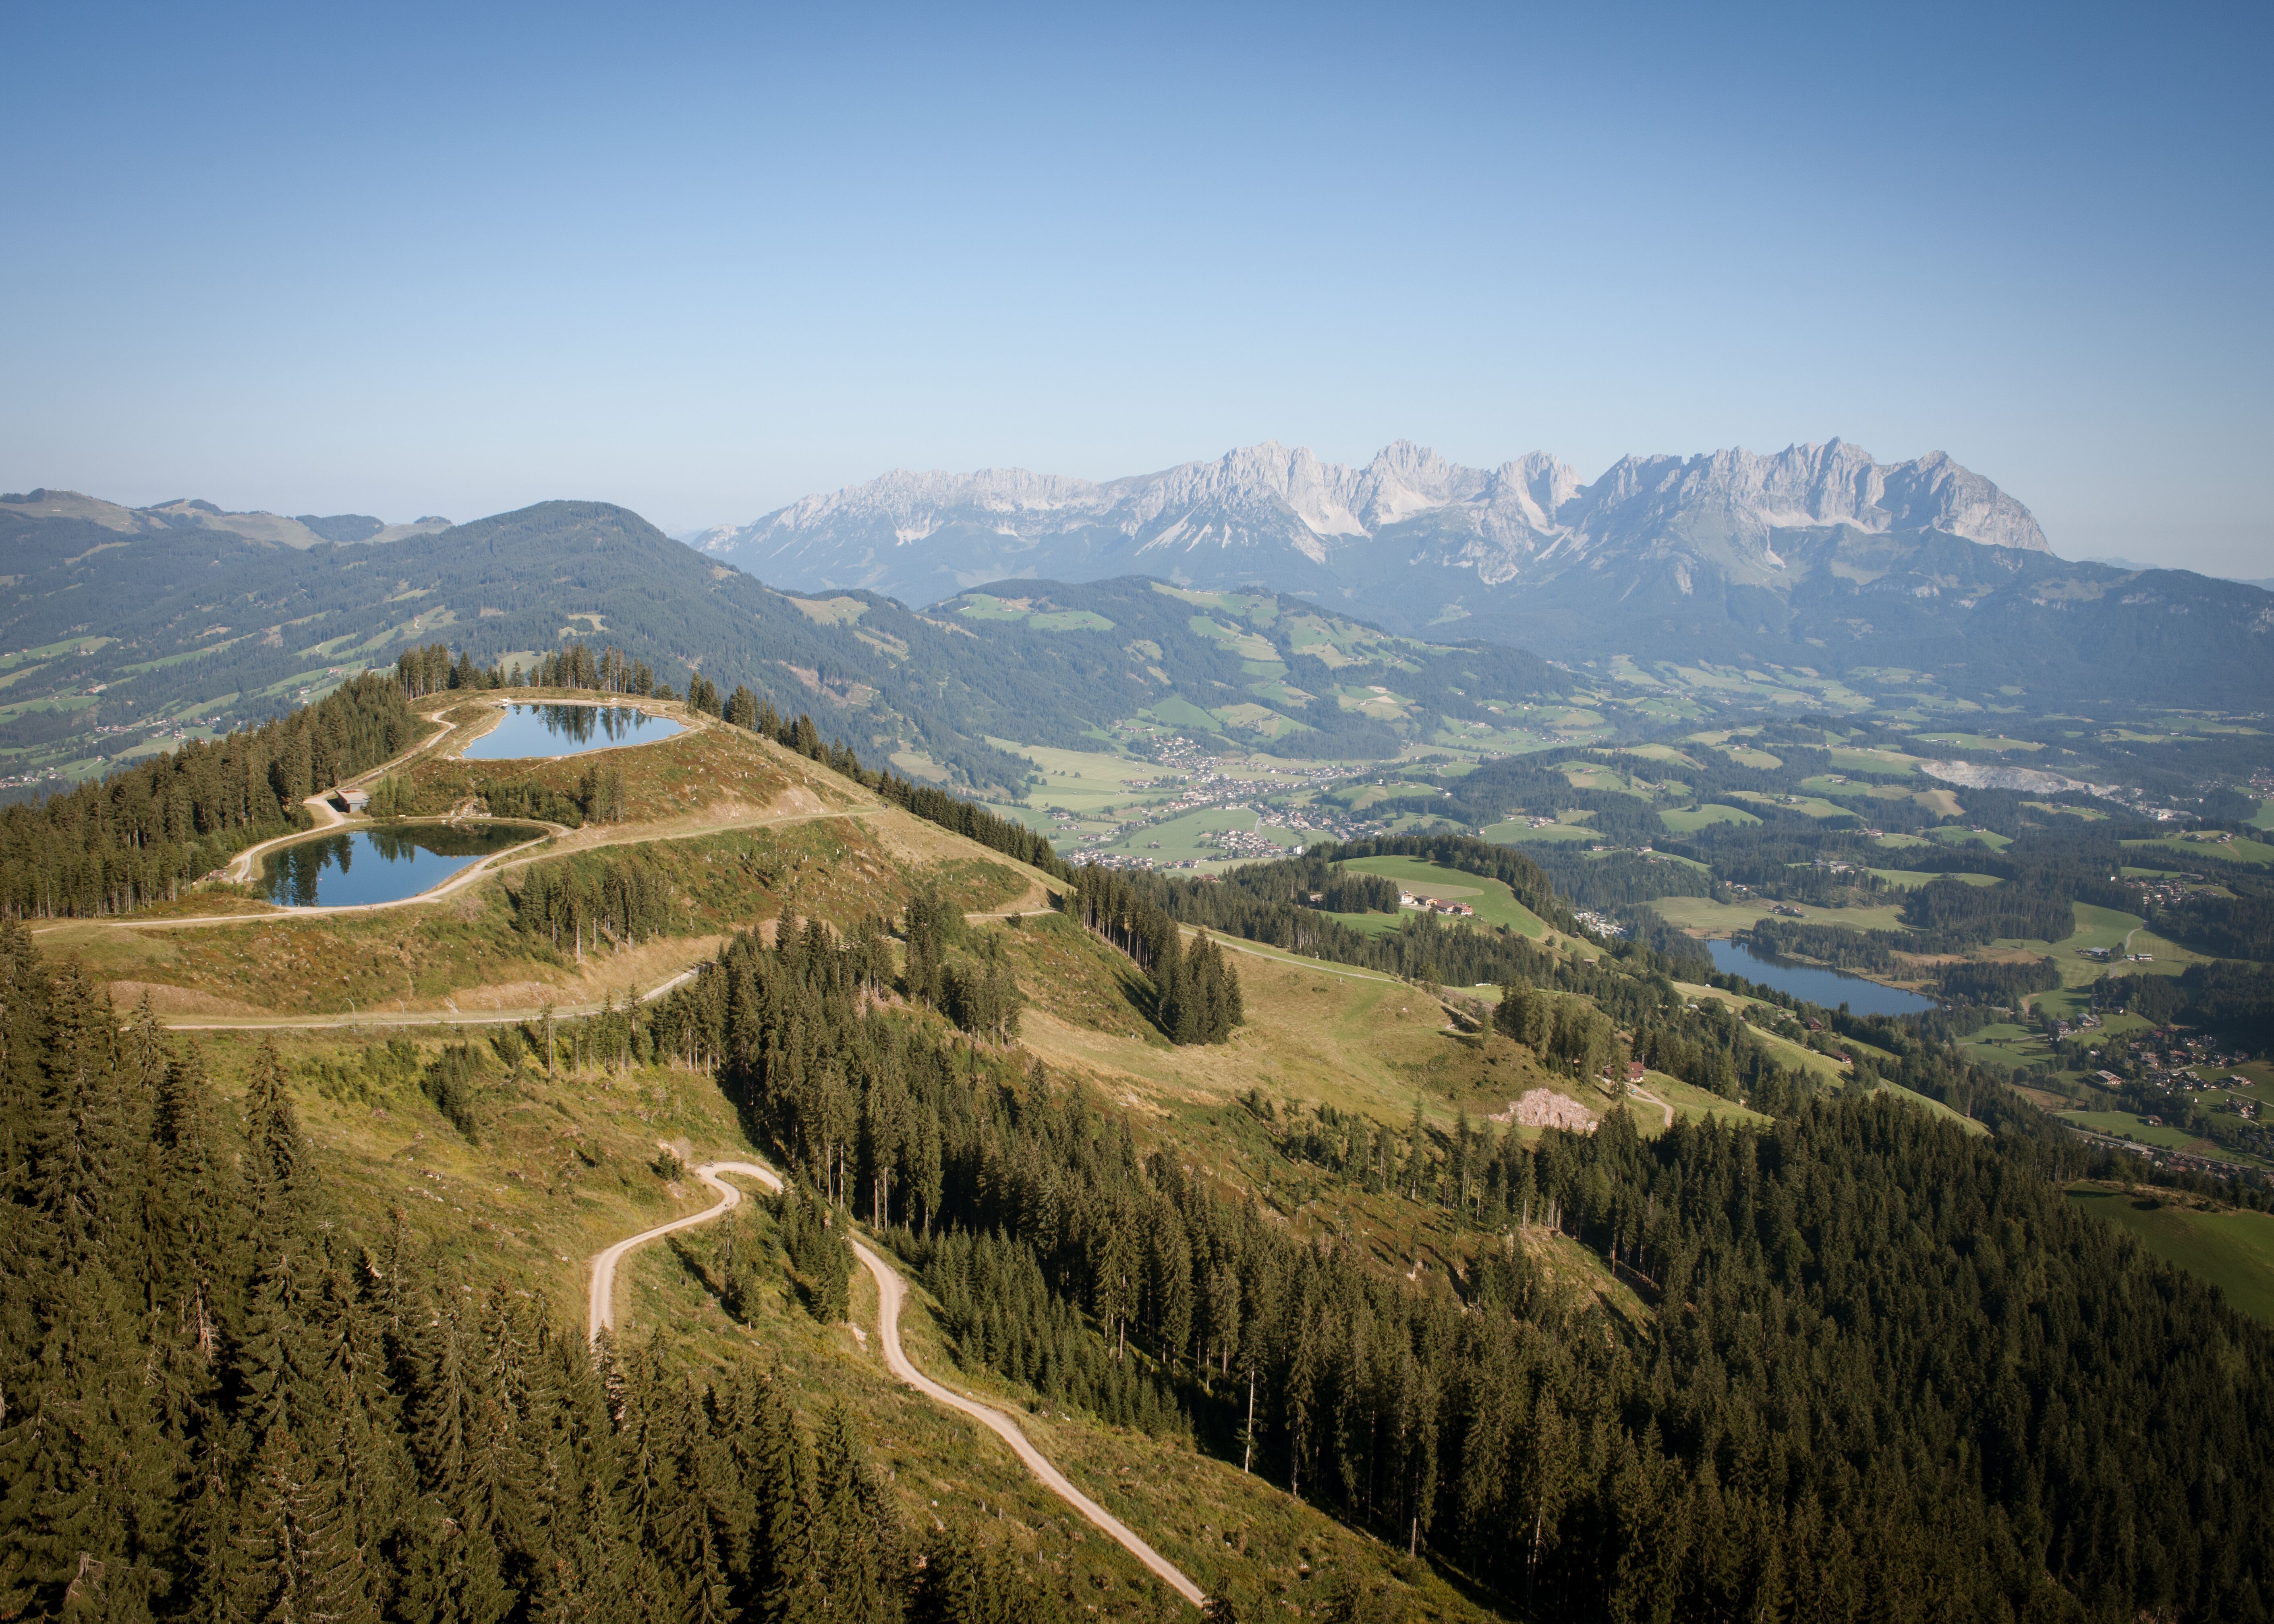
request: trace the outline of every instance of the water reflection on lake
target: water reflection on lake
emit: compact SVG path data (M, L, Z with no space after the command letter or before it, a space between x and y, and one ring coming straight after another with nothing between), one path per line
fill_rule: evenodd
M1717 971L1741 976L1831 1010L1845 1003L1853 1013L1895 1016L1938 1008L1938 1001L1831 968L1794 963L1758 951L1750 943L1715 939L1706 944Z
M412 897L442 882L472 861L537 837L543 831L525 824L484 823L473 825L430 825L343 831L289 845L267 853L260 883L268 902L287 907L362 906Z
M615 745L651 742L672 737L684 731L681 724L634 707L578 703L529 703L510 705L500 725L464 748L463 760L501 760L562 756Z

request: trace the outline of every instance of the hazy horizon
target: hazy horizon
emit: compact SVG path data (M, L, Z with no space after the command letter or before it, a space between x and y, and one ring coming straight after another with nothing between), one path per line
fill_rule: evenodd
M2269 19L2079 11L1794 13L1199 11L1126 19L1013 11L766 16L686 7L650 12L44 14L19 20L23 60L42 64L0 111L13 195L0 311L13 387L0 409L0 488L62 487L137 504L194 495L232 509L472 517L562 495L618 501L677 535L903 469L1013 467L1108 480L1272 439L1349 463L1406 438L1471 466L1551 450L1593 478L1621 455L1847 440L1892 462L1939 448L2029 505L2063 557L2115 554L2244 577L2274 575L2258 468L2270 431L2266 110L2252 80Z

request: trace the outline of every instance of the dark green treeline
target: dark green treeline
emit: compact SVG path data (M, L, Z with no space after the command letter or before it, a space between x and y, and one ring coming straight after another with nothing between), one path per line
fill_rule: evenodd
M34 805L0 810L0 912L11 918L82 917L124 912L179 897L184 887L220 867L243 847L307 824L303 799L403 751L413 742L418 726L399 685L382 675L365 675L282 718L209 742L195 741Z
M1076 883L1056 896L1059 910L1132 958L1155 982L1158 1024L1172 1041L1187 1044L1224 1042L1245 1019L1238 974L1218 945L1204 934L1187 946L1175 918L1156 902L1134 875L1088 866L1077 871Z
M1444 925L1434 914L1411 914L1399 930L1368 936L1325 912L1337 902L1369 901L1380 893L1351 883L1357 877L1332 866L1338 861L1379 855L1413 856L1508 883L1517 899L1553 925L1574 929L1567 906L1555 893L1539 866L1525 854L1470 837L1391 837L1315 849L1301 857L1244 865L1209 880L1086 868L1075 871L1083 885L1096 884L1106 874L1129 909L1154 909L1179 922L1326 959L1371 968L1419 981L1459 986L1502 982L1516 975L1538 980L1544 955L1524 937L1507 930Z
M621 856L574 857L525 866L508 889L515 929L580 962L588 946L596 952L602 944L636 944L674 931L681 919L670 884L652 863L636 853Z
M406 695L414 698L451 690L512 688L561 688L674 699L670 685L657 683L650 665L608 647L597 654L580 642L547 652L525 671L519 665L479 666L462 650L454 661L447 643L438 643L405 650L397 658L395 676Z
M1442 1147L1417 1123L1396 1184L1451 1206L1468 1254L1457 1278L1406 1282L1350 1243L1307 1242L1187 1165L1139 1150L1127 1122L913 1017L859 1000L848 965L743 944L674 999L749 1120L825 1198L906 1235L913 1259L956 1258L938 1276L973 1355L1050 1381L1046 1335L1077 1307L1098 1350L1178 1389L1197 1438L1319 1505L1456 1566L1521 1612L1585 1619L2131 1619L2145 1609L2208 1620L2265 1617L2265 1545L2237 1537L2274 1504L2274 1430L2257 1391L2274 1335L2067 1203L2051 1178L2059 1155L2023 1132L1978 1140L1890 1098L1791 1099L1771 1130L1683 1124L1648 1142L1615 1110L1594 1136L1471 1133ZM1553 1230L1600 1255L1656 1312L1632 1326L1552 1285L1532 1262L1525 1236ZM1687 1043L1677 1005L1656 1023Z
M146 1014L124 1030L75 967L49 974L11 924L0 929L0 1149L5 1149L0 1265L0 1618L505 1623L521 1620L938 1620L1055 1616L1057 1601L963 1538L942 1538L923 1567L842 1407L825 1411L813 1437L796 1425L779 1381L747 1361L697 1384L644 1349L596 1350L544 1317L507 1278L471 1280L421 1255L403 1228L358 1238L327 1199L273 1054L260 1058L241 1116L205 1079L196 1049L169 1050Z

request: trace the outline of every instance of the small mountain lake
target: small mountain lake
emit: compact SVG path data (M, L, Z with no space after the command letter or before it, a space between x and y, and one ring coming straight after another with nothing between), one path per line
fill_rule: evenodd
M510 705L500 725L463 748L462 760L482 761L559 757L613 746L659 741L685 731L681 724L634 707L580 703L524 703Z
M1706 944L1716 969L1725 974L1736 974L1832 1010L1845 1003L1852 1013L1897 1016L1938 1008L1939 1000L1890 987L1849 973L1817 966L1799 964L1757 951L1750 943L1713 938Z
M280 847L266 854L259 883L269 903L289 907L364 906L407 898L435 886L475 860L538 837L544 831L523 823L484 823L471 825L436 824L335 832Z

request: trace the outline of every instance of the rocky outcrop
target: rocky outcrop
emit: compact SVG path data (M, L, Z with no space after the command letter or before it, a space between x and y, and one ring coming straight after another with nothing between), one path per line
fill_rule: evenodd
M967 475L896 473L697 538L697 545L779 585L816 591L865 587L922 606L1006 579L1084 583L1140 575L1208 590L1263 585L1403 635L1513 645L1572 665L1612 658L1844 673L1930 672L1957 693L2060 691L2139 702L2257 705L2274 677L2274 611L2259 590L2172 570L2145 572L2057 559L2027 507L1940 452L1889 464L1836 439L1765 455L1736 448L1695 456L1626 456L1590 482L1545 452L1478 469L1403 440L1351 467L1270 441L1151 474L1100 483L998 470Z
M1546 1088L1534 1088L1512 1101L1506 1111L1491 1115L1490 1120L1497 1124L1540 1128L1555 1128L1591 1134L1600 1124L1597 1115L1578 1101Z

